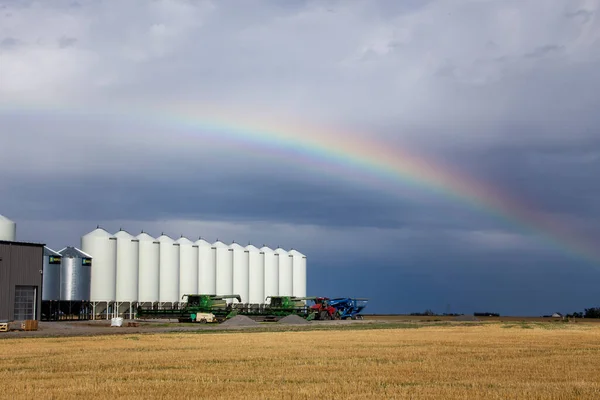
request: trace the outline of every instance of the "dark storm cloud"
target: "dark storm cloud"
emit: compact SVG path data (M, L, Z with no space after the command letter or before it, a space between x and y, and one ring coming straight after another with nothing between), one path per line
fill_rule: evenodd
M418 255L405 259L399 259L388 253L376 258L368 257L357 257L352 265L333 259L323 262L319 259L309 269L310 296L332 291L328 281L335 279L341 283L331 295L341 297L353 292L357 297L371 298L369 306L383 313L401 313L422 312L429 308L438 313L449 312L471 314L475 312L497 312L503 315L530 315L539 316L557 312L568 313L582 309L582 304L596 304L594 279L598 274L598 269L581 263L576 259L563 256L543 257L523 253L515 255L497 253L473 255L463 250L446 251L436 243L436 251L421 251Z
M482 181L492 182L506 194L517 193L523 204L528 204L530 208L559 214L564 213L597 221L600 210L598 200L600 196L600 186L597 181L600 171L600 137L589 137L562 144L540 143L525 145L510 144L498 145L484 151L459 152L455 155L461 164L463 169L471 171Z
M85 178L45 179L30 178L16 175L4 177L10 182L3 190L11 195L5 202L5 212L19 218L91 221L129 219L148 221L167 218L232 221L265 221L333 227L363 228L367 227L393 229L412 227L422 229L446 229L469 226L468 217L474 214L479 218L477 226L484 224L486 216L469 209L441 202L420 205L399 197L391 197L386 193L317 176L300 178L253 174L252 179L241 173L212 175L174 174L168 179L150 179L144 176L121 176L116 172L110 176L89 174ZM23 204L28 204L28 212L22 212Z

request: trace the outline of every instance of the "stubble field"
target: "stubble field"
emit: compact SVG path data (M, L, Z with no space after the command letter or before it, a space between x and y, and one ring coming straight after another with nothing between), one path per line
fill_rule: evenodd
M0 340L0 380L4 397L34 399L125 398L129 399L170 398L177 399L200 398L239 399L383 399L406 398L445 399L600 398L600 328L595 325L494 323L427 326L416 328L274 332L180 333L82 337L10 339Z

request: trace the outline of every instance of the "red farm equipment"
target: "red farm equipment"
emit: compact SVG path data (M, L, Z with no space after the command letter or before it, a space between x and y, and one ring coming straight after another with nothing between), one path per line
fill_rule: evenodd
M309 307L308 320L323 320L346 319L362 319L362 315L359 313L367 306L368 299L340 298L332 299L325 297L313 297L305 299L314 301L314 304Z
M314 301L314 304L310 306L308 315L306 320L329 320L340 319L339 312L338 314L337 309L329 304L330 299L326 297L315 297L306 299Z

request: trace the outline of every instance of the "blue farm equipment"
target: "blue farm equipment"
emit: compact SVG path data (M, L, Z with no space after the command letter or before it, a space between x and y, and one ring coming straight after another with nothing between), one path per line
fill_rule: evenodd
M337 310L338 318L345 319L349 318L354 319L362 319L362 315L360 313L367 305L368 299L354 298L338 298L329 300L329 305Z

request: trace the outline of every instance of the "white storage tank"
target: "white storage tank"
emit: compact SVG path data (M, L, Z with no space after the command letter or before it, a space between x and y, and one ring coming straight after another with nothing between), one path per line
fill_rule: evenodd
M263 264L264 268L264 294L265 298L271 296L279 296L279 279L278 266L276 262L275 255L274 251L268 247L264 246L260 249ZM263 303L266 301L263 299Z
M248 279L249 283L249 298L248 302L251 304L263 304L265 299L265 283L264 264L263 257L259 249L252 245L248 245L246 248L246 253L248 261L248 267L249 275Z
M60 287L60 301L90 301L90 296L91 270L93 264L91 256L73 247L67 247L58 252L61 256Z
M139 273L139 241L126 231L121 230L113 235L117 240L117 257L116 302L134 302L138 301L138 289L139 285L138 281Z
M179 302L179 246L175 244L175 241L168 236L163 234L156 240L160 243L159 262L159 303L174 303Z
M136 237L139 242L139 259L138 282L138 302L143 303L154 303L159 301L159 261L160 243L155 238L143 232Z
M194 243L198 248L198 294L216 294L216 264L213 259L212 245L205 240L201 238Z
M91 287L90 300L93 302L110 302L115 301L116 295L116 238L102 228L97 229L83 236L81 240L81 248L84 253L88 254L93 258L93 262L91 272Z
M233 269L233 289L232 294L239 294L241 298L241 303L249 303L249 273L248 256L245 248L235 242L229 247L232 249Z
M233 291L233 264L232 249L228 246L220 241L218 241L212 244L213 256L213 260L216 271L216 295L226 295L235 294Z
M198 294L198 247L193 244L190 240L182 236L182 237L175 242L179 245L180 269L179 282L179 298L182 299L183 294Z
M47 247L44 247L43 258L42 293L42 301L56 301L60 300L60 281L61 259L61 255L57 252Z
M292 261L292 270L293 280L292 295L298 297L306 297L307 276L306 265L306 256L296 250L292 249L289 253L291 257Z
M288 252L283 249L279 247L275 251L276 256L275 258L278 265L279 280L279 285L278 292L280 296L292 296L293 286L292 264L292 260Z
M5 241L16 241L16 223L5 217L0 214L0 240Z

